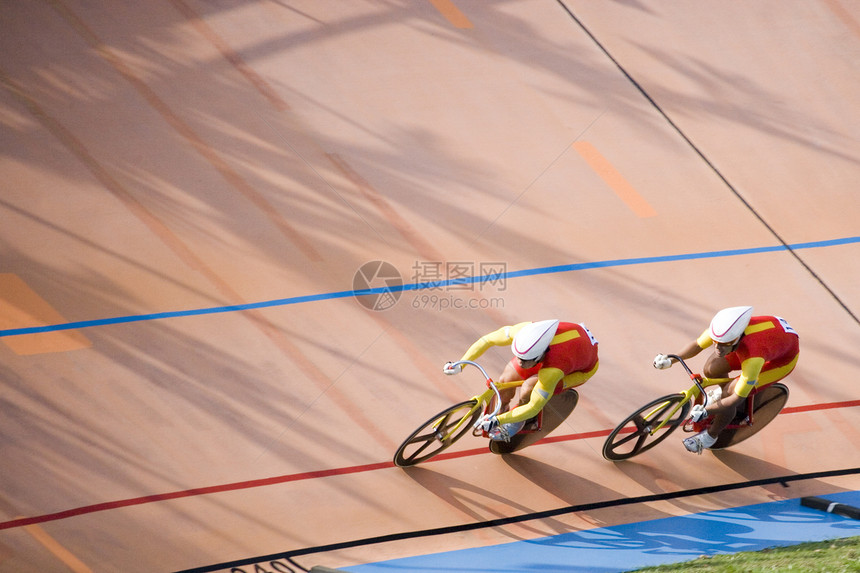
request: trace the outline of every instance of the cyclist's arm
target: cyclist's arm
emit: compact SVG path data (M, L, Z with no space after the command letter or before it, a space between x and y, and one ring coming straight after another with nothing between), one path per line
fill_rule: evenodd
M705 331L699 338L691 343L680 352L678 354L682 359L687 360L696 356L703 350L711 346L713 342L709 335L708 331ZM674 358L672 362L676 362Z
M751 357L741 363L741 374L735 385L734 393L741 397L746 397L755 386L765 362L764 358L758 357Z
M505 326L481 337L466 351L461 360L467 360L474 361L490 348L493 346L507 346L511 344L515 335L522 327L529 323L521 323L511 326Z
M694 344L703 350L713 345L713 340L710 336L709 330L705 330L698 338Z
M500 424L523 421L531 418L537 415L543 408L552 396L558 383L563 379L564 373L560 369L554 368L543 368L537 373L538 380L530 395L530 399L528 403L517 407L508 412L499 415L498 420Z

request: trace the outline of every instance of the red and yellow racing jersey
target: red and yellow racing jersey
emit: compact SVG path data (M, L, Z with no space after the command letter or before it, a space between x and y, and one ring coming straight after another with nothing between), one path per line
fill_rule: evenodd
M733 370L741 370L740 379L735 387L735 393L743 397L747 396L755 385L761 386L784 378L792 371L799 355L799 338L797 332L782 318L774 316L758 316L752 318L736 348L725 357ZM697 340L699 347L704 349L714 344L707 329Z
M537 415L552 395L562 390L583 384L596 372L598 365L598 343L594 336L584 325L565 322L560 322L542 362L529 369L522 369L516 358L511 360L511 365L523 380L537 374L538 380L528 403L498 416L500 424L521 421ZM506 326L480 338L470 347L461 360L474 360L482 355L490 346L509 346L519 330L531 323L525 322L510 326Z

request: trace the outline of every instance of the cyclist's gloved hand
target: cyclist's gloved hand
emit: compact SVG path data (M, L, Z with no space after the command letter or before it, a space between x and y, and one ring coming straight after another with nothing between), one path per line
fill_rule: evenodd
M666 369L672 367L672 360L667 356L663 354L658 354L655 358L653 362L654 367L658 369Z
M498 420L496 416L488 414L486 414L481 417L476 425L476 428L479 428L486 432L490 433L493 429L499 426Z
M691 420L694 422L698 422L707 417L708 413L703 404L697 404L692 407L691 413Z
M447 375L456 375L462 371L462 364L456 364L450 361L445 364L443 368L443 373Z

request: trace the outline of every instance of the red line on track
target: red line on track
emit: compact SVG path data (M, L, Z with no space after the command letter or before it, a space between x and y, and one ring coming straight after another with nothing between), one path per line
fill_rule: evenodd
M787 407L782 410L780 414L787 414L804 412L822 410L840 408L855 407L860 406L860 400L853 400L851 401L837 402L794 407Z
M109 510L183 498L248 489L305 480L367 472L397 467L391 462L379 462L369 464L300 473L192 489L101 503L38 516L18 518L0 523L0 530L9 529L59 520ZM784 408L779 415L860 406L860 400L846 401ZM548 437L538 443L543 444L602 437L609 435L610 429L590 432ZM442 453L425 463L447 460L488 453L485 447L461 451Z

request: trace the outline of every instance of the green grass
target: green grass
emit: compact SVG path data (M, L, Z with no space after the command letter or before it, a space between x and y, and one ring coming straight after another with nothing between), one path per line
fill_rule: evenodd
M698 572L721 573L757 573L790 571L808 573L837 573L860 572L860 537L847 538L820 542L811 542L793 546L772 548L760 551L702 557L689 562L637 569L636 572Z

